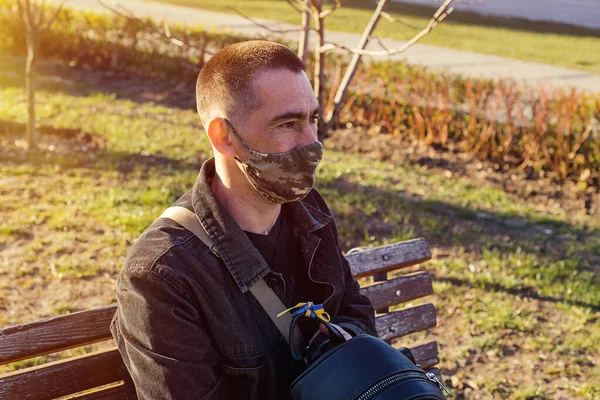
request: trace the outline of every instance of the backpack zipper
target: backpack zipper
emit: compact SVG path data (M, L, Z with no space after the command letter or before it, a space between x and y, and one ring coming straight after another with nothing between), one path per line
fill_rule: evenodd
M355 399L358 400L367 400L371 399L378 394L387 388L402 380L406 378L415 378L435 383L440 389L445 391L450 394L447 387L440 382L434 374L426 372L425 374L417 372L403 372L391 376L380 381L370 388L360 396Z
M443 382L438 379L436 375L430 372L426 372L425 374L429 380L436 383L440 389L447 393L450 397L451 394L447 386L445 386Z

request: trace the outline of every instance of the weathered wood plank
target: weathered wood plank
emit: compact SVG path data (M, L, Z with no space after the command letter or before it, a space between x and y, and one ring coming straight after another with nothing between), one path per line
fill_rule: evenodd
M376 327L380 338L387 341L412 333L427 329L436 326L436 314L435 307L431 304L425 304L419 306L399 311L395 311L376 318Z
M122 380L120 372L121 358L117 350L113 348L91 354L16 371L0 376L0 399L41 400L48 400L53 399Z
M382 310L390 306L426 296L432 294L433 290L431 276L428 272L424 272L413 275L404 276L379 284L363 288L361 288L361 293L369 298L373 304L376 310Z
M427 243L423 238L416 239L397 243L346 255L346 257L350 265L353 275L357 278L374 275L386 272L415 265L428 260L431 258L431 253Z
M88 393L71 396L61 399L64 400L125 400L125 393L122 381L117 384L109 387L105 387Z
M438 352L438 346L436 340L422 345L411 348L411 351L416 361L423 369L427 369L439 363Z
M51 318L20 325L10 327L0 330L0 365L29 358L101 341L112 338L109 329L110 322L116 310L116 305L112 305Z

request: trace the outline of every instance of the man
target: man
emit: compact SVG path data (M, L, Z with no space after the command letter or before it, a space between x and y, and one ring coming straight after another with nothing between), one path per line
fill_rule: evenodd
M294 376L287 343L249 289L262 278L288 307L302 301L322 303L336 325L347 335L366 333L375 335L374 310L368 299L362 295L339 248L336 228L326 204L313 187L316 167L321 158L322 146L317 140L318 105L300 59L283 45L264 41L248 41L228 46L214 55L199 74L196 90L198 111L213 148L214 158L204 163L193 189L174 203L194 212L213 241L220 258L193 234L171 220L159 219L144 232L129 253L117 286L118 311L110 327L127 369L140 399L283 399ZM320 333L319 324L312 319L299 326L306 343Z

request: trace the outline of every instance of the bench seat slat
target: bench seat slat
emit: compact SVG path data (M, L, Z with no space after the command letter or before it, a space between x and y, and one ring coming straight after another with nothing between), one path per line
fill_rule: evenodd
M436 326L436 314L435 307L431 304L426 304L399 311L394 311L376 318L376 327L380 338L387 341Z
M431 367L439 362L438 353L438 346L436 340L428 343L418 346L411 348L411 351L416 361L424 370Z
M427 271L413 275L400 277L387 281L383 283L363 288L361 288L361 294L366 295L372 302L376 310L380 310L397 304L427 296L433 293L431 276Z
M120 368L121 358L117 350L111 349L69 359L54 362L39 366L28 368L3 375L0 379L0 399L49 400L105 385L122 380Z
M17 325L0 330L0 365L33 357L48 354L59 351L105 340L112 338L109 329L110 322L116 310L116 305L113 305L37 321L21 325Z
M374 275L415 265L431 259L431 253L427 243L423 238L416 239L397 243L346 255L353 274L356 278Z

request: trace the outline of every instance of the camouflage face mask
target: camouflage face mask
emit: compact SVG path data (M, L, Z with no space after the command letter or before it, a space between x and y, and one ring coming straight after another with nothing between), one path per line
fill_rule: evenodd
M247 178L256 191L273 203L280 204L300 200L304 198L314 186L315 182L316 169L322 157L323 147L321 143L317 141L305 146L281 153L263 153L253 150L239 135L229 122L235 136L249 152L248 160L243 161L236 156L235 160L242 164L242 169Z

